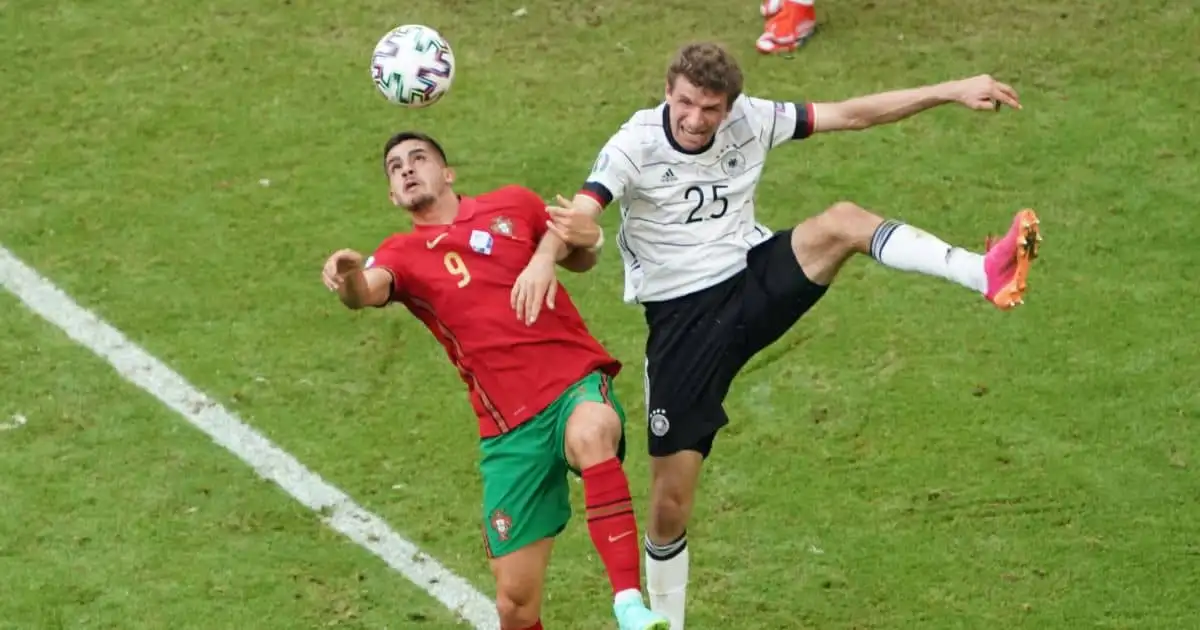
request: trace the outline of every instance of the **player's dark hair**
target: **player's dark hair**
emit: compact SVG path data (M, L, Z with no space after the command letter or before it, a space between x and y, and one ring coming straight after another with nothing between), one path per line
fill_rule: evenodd
M411 140L416 140L425 143L430 146L436 151L443 163L449 165L445 152L441 146L434 138L427 134L416 131L402 131L392 136L386 143L383 150L384 169L386 174L386 167L387 156L393 148L404 142Z
M676 79L681 76L701 89L725 95L730 106L741 95L744 83L743 74L735 58L720 45L708 42L700 42L686 45L679 50L667 71L667 82L669 87L674 88Z

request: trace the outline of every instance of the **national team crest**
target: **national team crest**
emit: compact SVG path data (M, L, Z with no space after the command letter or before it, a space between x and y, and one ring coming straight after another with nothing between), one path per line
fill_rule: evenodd
M670 429L670 423L666 415L665 409L652 409L649 414L649 427L653 435L660 438L666 435Z
M500 541L508 541L511 535L513 520L502 510L497 509L493 511L489 519L489 523L497 535Z
M734 148L724 153L721 157L721 167L724 173L728 176L735 176L741 174L746 168L745 157L738 149Z
M502 216L494 219L491 225L491 231L498 234L508 237L512 237L513 233L513 225L511 220L506 217Z

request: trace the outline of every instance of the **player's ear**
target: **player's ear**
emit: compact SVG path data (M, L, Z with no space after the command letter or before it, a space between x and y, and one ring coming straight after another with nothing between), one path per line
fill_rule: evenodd
M455 181L456 177L455 171L449 167L445 167L443 170L443 174L444 180L447 185L453 185Z

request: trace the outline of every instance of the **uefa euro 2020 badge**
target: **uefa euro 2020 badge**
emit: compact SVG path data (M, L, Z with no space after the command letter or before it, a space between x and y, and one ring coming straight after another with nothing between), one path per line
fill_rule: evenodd
M480 254L491 255L494 243L492 235L488 232L483 230L472 230L469 241L469 244L472 250Z

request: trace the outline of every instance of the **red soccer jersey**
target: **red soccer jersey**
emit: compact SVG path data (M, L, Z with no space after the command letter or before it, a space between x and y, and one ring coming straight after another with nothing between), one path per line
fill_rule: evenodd
M582 318L561 284L558 288L554 311L544 307L532 327L517 318L509 300L513 285L530 260L546 230L545 204L533 191L512 185L476 197L460 196L459 214L451 225L416 226L413 232L392 235L380 245L366 265L389 269L394 278L390 302L401 302L437 337L468 387L470 399L477 414L481 438L504 434L539 413L578 380L597 368L615 377L621 366L590 334Z

